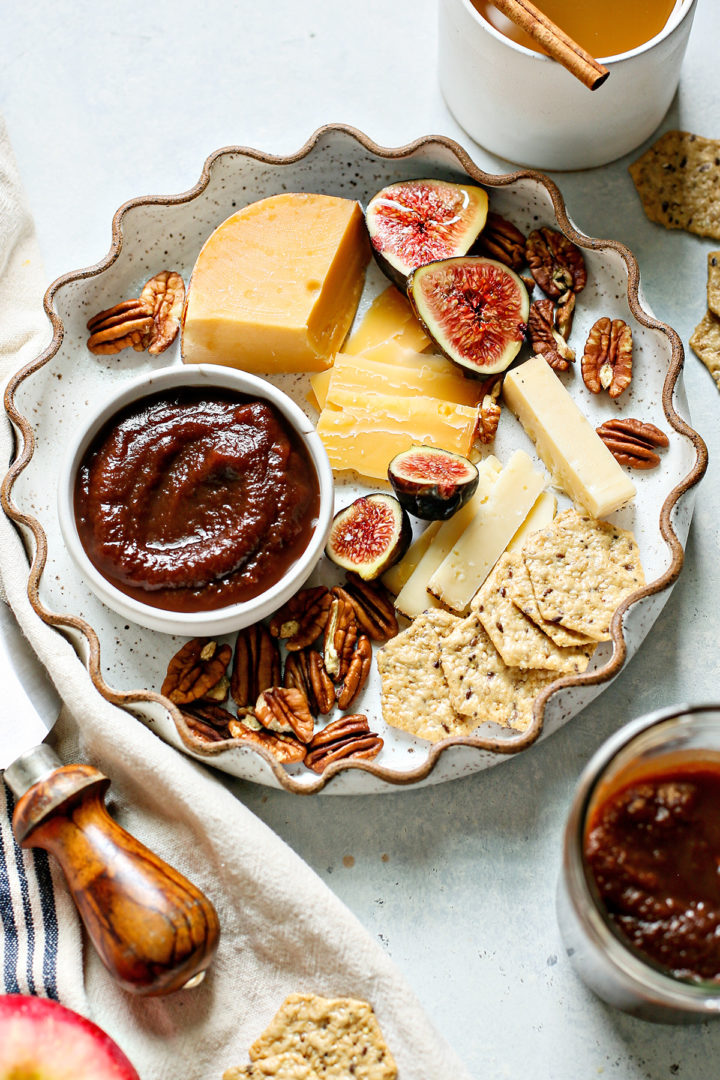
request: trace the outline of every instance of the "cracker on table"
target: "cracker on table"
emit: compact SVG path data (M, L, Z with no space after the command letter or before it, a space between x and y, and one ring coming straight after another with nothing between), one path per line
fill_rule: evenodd
M513 603L509 590L518 564L524 565L521 553L505 553L498 561L474 600L472 605L492 642L507 666L525 669L543 669L565 674L578 674L586 669L596 645L559 647Z
M689 344L695 353L709 371L720 389L720 320L711 311L707 311L689 339Z
M684 229L695 234L720 239L720 142L681 131L669 131L664 134L636 161L630 165L629 170L648 218L670 229Z
M485 721L491 722L523 732L532 720L534 699L543 688L559 677L558 673L541 670L524 670L507 666L486 632L477 612L473 612L465 619L461 620L453 631L443 640L440 654L442 666L448 685L452 704L457 711L470 717L475 728Z
M524 558L520 558L515 565L513 578L508 583L508 590L513 602L519 609L526 616L558 646L562 648L584 645L594 640L586 635L567 629L558 623L549 622L542 617L534 594Z
M381 677L381 705L384 719L390 725L432 742L437 742L454 735L468 734L472 727L466 718L457 714L450 701L448 687L440 662L441 641L460 621L458 617L442 609L432 609L416 618L408 628L389 641L378 651L377 662Z
M541 615L547 620L588 635L597 641L610 640L609 625L615 610L628 595L643 586L645 581L637 544L632 533L609 523L582 516L572 509L562 514L546 529L532 535L523 549L523 555Z
M288 1053L260 1059L256 1062L241 1066L231 1067L224 1072L222 1080L284 1080L321 1080L321 1075L312 1068L299 1053Z
M254 1063L264 1059L297 1055L324 1080L385 1080L397 1080L397 1067L383 1037L372 1007L366 1002L353 999L330 999L310 994L291 994L286 999L267 1028L249 1049L249 1056Z
M715 250L708 253L707 262L707 303L709 311L720 318L720 251Z

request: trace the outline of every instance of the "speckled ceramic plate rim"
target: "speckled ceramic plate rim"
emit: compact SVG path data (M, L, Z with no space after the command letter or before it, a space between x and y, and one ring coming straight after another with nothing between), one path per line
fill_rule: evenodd
M640 324L664 334L669 342L671 355L662 395L663 411L673 430L690 441L696 453L693 468L669 493L660 508L659 531L669 550L670 564L666 572L627 598L614 614L611 626L613 653L606 664L590 673L558 679L536 697L532 724L520 735L508 738L477 736L449 738L430 747L425 763L415 769L401 772L365 761L333 763L312 785L299 784L276 760L258 749L281 787L293 793L310 794L320 791L335 775L350 770L365 771L394 786L406 786L427 779L448 747L460 745L507 755L523 751L542 733L545 709L551 695L562 689L608 682L621 670L627 651L623 631L623 617L631 606L674 585L682 568L685 553L670 518L681 496L698 483L707 469L707 449L700 435L678 415L672 403L673 392L684 363L684 349L677 332L648 313L639 302L639 265L631 252L623 243L588 237L571 225L560 190L550 178L535 170L521 170L498 176L480 170L461 146L445 136L425 136L399 148L383 148L354 127L334 123L319 128L297 153L287 156L268 155L252 148L232 146L219 149L207 158L196 186L179 195L138 197L123 204L113 216L111 248L105 258L93 266L61 276L50 285L44 297L45 310L52 325L53 337L46 349L10 379L5 392L5 408L21 440L16 457L2 483L0 498L5 513L18 525L30 530L35 542L28 578L28 596L35 611L49 626L79 632L88 643L87 668L95 688L108 702L123 707L153 702L167 709L182 741L192 753L211 764L218 755L237 744L232 741L214 743L210 748L188 730L178 709L164 696L149 690L119 691L108 685L101 672L99 639L92 625L78 616L50 612L40 600L39 585L47 559L47 538L40 521L16 507L12 497L14 481L28 465L34 453L34 428L17 407L15 395L21 384L56 355L64 338L64 325L53 303L58 290L69 283L97 276L109 268L119 256L123 245L123 218L128 211L139 206L174 205L190 202L207 188L215 162L227 155L239 155L272 165L291 164L305 158L328 133L340 133L357 141L364 149L384 160L402 159L426 147L438 146L450 152L468 176L487 187L500 188L528 178L547 189L560 229L580 247L593 250L612 250L620 255L628 272L627 293L629 308Z

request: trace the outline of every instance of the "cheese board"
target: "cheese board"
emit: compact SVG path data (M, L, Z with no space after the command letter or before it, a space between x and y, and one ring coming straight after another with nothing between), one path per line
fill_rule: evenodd
M64 275L48 289L46 304L54 338L42 355L10 381L5 403L18 435L20 450L4 485L4 507L25 534L32 557L28 592L39 615L64 630L86 662L99 694L127 709L178 749L233 775L299 793L362 793L445 781L496 764L571 719L617 675L648 634L680 572L697 483L706 469L706 451L701 438L690 426L682 382L683 349L676 333L652 315L642 297L636 260L621 243L585 237L569 219L560 191L550 179L530 170L495 177L480 171L460 145L441 137L426 137L402 148L384 149L356 130L334 124L318 130L297 153L281 159L247 148L225 148L208 157L196 187L178 196L132 199L115 214L111 252L96 266ZM525 233L545 227L562 232L583 252L588 280L577 307L571 339L579 350L599 318L623 319L632 329L635 353L633 381L621 406L589 391L577 371L565 381L573 400L594 427L622 415L638 416L661 427L669 442L658 468L633 475L635 500L610 515L613 525L634 534L646 580L623 599L606 640L595 649L587 669L547 681L533 699L530 722L517 731L488 722L434 742L389 725L382 716L380 675L375 664L352 710L363 713L384 744L373 760L340 760L318 775L299 764L283 766L269 754L246 745L204 742L189 730L178 710L160 691L170 660L183 645L183 637L151 631L112 613L90 590L69 557L56 521L55 494L60 467L58 448L67 444L81 419L133 378L182 363L177 342L159 357L128 350L115 355L94 355L87 350L87 320L123 297L138 295L148 277L171 268L188 281L200 249L216 227L240 208L284 191L318 193L359 201L362 206L384 185L423 176L481 185L489 194L490 208ZM541 467L535 444L507 406L503 408L495 440L479 456L506 464L519 452ZM373 491L391 490L378 479L367 481L350 472L336 472L335 510ZM316 423L307 373L267 375ZM358 326L388 281L373 262L368 267L354 327ZM332 587L343 583L343 572L323 557L308 584ZM567 494L555 491L561 513L572 505ZM526 363L532 351L524 344L517 362Z

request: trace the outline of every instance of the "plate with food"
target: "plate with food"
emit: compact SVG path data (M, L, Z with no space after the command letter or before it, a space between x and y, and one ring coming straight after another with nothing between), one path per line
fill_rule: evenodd
M704 443L690 425L682 381L683 349L677 334L650 312L641 294L637 262L623 243L587 237L570 221L558 186L536 171L489 176L455 142L435 135L389 150L348 126L329 125L288 158L232 146L210 155L194 188L178 196L135 198L117 210L110 252L99 264L58 278L45 297L54 337L41 356L11 380L5 400L20 446L4 487L4 508L25 534L32 557L28 590L36 611L74 641L98 691L182 751L227 773L294 792L358 793L440 782L496 764L567 722L613 679L648 634L680 572L697 483L707 467Z

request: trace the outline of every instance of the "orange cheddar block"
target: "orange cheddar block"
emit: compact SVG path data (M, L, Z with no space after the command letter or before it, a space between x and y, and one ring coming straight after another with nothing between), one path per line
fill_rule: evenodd
M257 373L323 370L330 366L353 321L364 282L364 273L370 254L362 212L357 202L325 195L286 193L252 203L227 219L209 237L200 252L191 277L183 319L182 356L185 363L218 363Z
M365 352L369 348L393 340L404 347L420 351L429 345L430 341L414 314L408 301L397 288L391 286L376 297L357 328L352 334L345 346L345 352L354 355Z
M353 391L339 390L333 392L332 402L322 410L317 428L333 468L337 470L353 469L362 475L374 479L387 479L387 467L392 457L413 445L422 444L446 449L467 456L473 442L478 416L477 409L424 396L394 396L379 394L358 394Z

